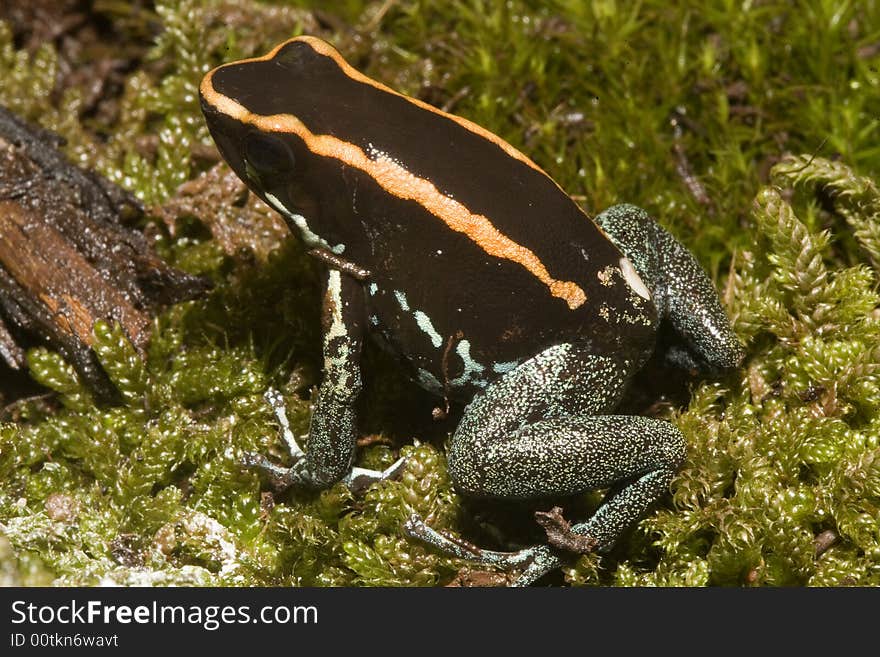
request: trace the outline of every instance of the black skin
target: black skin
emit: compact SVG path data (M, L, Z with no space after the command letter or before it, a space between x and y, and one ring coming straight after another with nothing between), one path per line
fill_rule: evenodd
M306 451L282 478L290 485L322 488L351 475L357 429L354 407L360 383L358 351L364 335L378 338L399 355L418 383L435 393L467 404L448 453L450 476L461 494L490 499L526 499L611 489L594 516L571 530L604 551L666 491L685 454L684 438L675 426L658 420L613 414L630 380L652 353L661 321L680 338L673 362L717 371L737 366L744 357L709 279L691 254L638 207L614 206L591 221L545 173L493 137L353 75L316 39L298 39L281 46L266 58L227 65L210 73L202 87L202 106L212 134L226 160L257 194L280 211L310 247L332 248L366 278L353 277L344 267L329 270L325 306L325 377L314 409ZM571 282L586 296L581 302L563 297L523 262L490 250L471 230L454 229L454 217L408 193L412 179L426 181L534 256L554 280ZM413 516L406 531L458 556L523 571L516 583L525 585L560 564L561 554L545 545L510 554L489 552L451 541ZM320 152L313 135L328 136L368 157L360 160ZM292 115L307 129L269 130L255 116ZM390 158L404 187L392 189L372 163ZM233 117L217 99L223 96L248 110ZM264 464L277 477L281 469Z

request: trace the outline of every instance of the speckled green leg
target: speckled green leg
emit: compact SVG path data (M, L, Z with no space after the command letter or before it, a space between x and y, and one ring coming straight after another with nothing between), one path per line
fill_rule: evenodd
M492 384L469 404L453 437L448 453L449 471L458 490L471 496L501 499L529 499L546 496L568 495L602 487L658 469L674 469L684 456L683 438L671 424L646 418L604 414L617 405L634 365L625 360L592 354L588 347L568 343L551 347L521 365Z
M628 362L591 354L586 347L567 344L553 346L493 383L467 407L448 452L449 472L459 492L482 498L521 499L573 494L597 488L615 487L591 519L572 528L573 532L595 539L600 550L611 548L620 533L666 491L685 454L685 441L676 427L666 422L643 417L600 414L616 406L632 368ZM562 563L558 554L544 545L513 553L498 553L469 548L457 555L489 564L525 567L517 584L527 584ZM418 518L411 518L407 531L449 552L450 546L445 537L425 528Z
M290 468L283 468L270 462L260 455L246 455L246 464L263 470L278 488L300 486L321 489L343 479L353 489L363 488L375 481L390 477L399 471L402 460L383 472L352 467L356 447L357 429L356 404L361 388L360 357L363 333L361 321L364 316L363 290L360 283L334 270L329 270L323 307L323 338L324 376L314 405L305 453L300 449L290 430L279 395L268 394L267 398L275 411L282 429L282 434L295 462Z
M592 417L569 417L532 423L505 436L490 436L476 430L456 434L459 450L467 450L468 456L463 458L456 450L450 458L450 471L458 489L472 496L502 499L529 499L549 496L568 495L611 486L619 482L632 479L618 494L606 500L597 512L591 537L597 539L600 548L610 548L618 534L664 492L684 457L684 441L676 427L667 422L636 416L604 415Z
M562 430L574 442L582 441L593 446L588 453L610 459L597 470L587 468L577 480L587 483L585 489L600 488L615 484L593 516L588 521L571 526L572 533L595 539L599 551L610 549L624 530L641 516L649 506L667 491L672 478L684 455L684 440L677 428L667 422L634 416L598 416L575 422L576 430L570 427ZM546 545L537 545L514 552L500 552L481 549L456 540L429 527L415 514L406 522L407 533L459 558L506 569L518 569L520 573L513 586L526 586L564 563L564 554ZM506 452L500 467L504 467L516 458L534 463L532 451L543 452L534 446L526 450L520 442ZM566 463L561 469L549 470L550 478L555 479L560 471L570 469ZM543 428L529 433L540 439Z

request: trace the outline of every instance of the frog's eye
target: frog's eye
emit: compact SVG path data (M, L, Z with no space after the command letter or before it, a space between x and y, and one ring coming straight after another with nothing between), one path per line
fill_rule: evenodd
M282 140L274 136L257 132L253 132L247 135L245 142L245 158L248 166L258 174L266 175L289 172L294 168L295 158L288 145Z

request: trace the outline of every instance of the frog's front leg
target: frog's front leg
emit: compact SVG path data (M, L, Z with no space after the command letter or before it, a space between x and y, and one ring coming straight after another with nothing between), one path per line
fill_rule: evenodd
M393 476L402 468L402 459L383 472L352 467L356 449L357 423L356 403L362 387L360 359L363 338L364 296L361 283L332 268L328 273L322 313L324 376L314 403L305 453L300 449L289 427L280 394L271 392L266 395L275 412L294 462L290 469L273 464L261 455L247 454L245 464L262 469L279 489L294 485L321 490L343 479L353 490L361 489L373 482Z
M744 349L732 329L711 281L693 255L677 240L643 210L635 206L623 204L606 209L594 219L606 234L631 261L639 276L650 289L652 300L663 322L669 325L684 343L670 348L665 355L668 363L693 370L714 373L738 367L745 355Z
M451 442L448 456L450 476L459 492L475 497L515 500L575 494L598 488L612 489L590 520L572 527L573 533L592 539L599 550L610 549L624 529L639 518L647 508L667 491L673 476L685 457L685 441L676 427L668 422L635 416L604 415L617 405L634 365L622 358L595 355L577 343L553 346L524 363L488 387L467 408ZM458 555L489 564L524 568L518 584L526 584L561 564L560 555L545 545L509 554L462 549ZM451 552L449 541L413 517L409 524L410 533Z

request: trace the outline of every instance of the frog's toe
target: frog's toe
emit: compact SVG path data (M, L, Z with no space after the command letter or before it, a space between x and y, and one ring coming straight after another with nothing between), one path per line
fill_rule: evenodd
M516 579L509 585L512 587L522 587L529 586L543 576L563 564L557 555L550 547L543 545L539 545L519 551L525 553L524 560L527 564Z
M430 545L441 551L457 558L489 564L484 558L490 551L483 550L459 538L454 537L444 532L437 531L431 527L417 514L413 513L404 524L404 530L407 535Z
M303 461L299 461L291 467L287 468L274 463L261 454L254 452L245 452L242 457L241 463L244 467L256 470L264 475L268 480L273 489L277 492L285 490L298 482L302 477L301 472L301 468L297 466Z
M395 479L399 477L403 470L406 462L406 457L402 457L386 469L381 471L356 467L342 480L355 495L365 492L368 487L374 483L390 479Z
M511 552L502 552L483 549L463 540L432 528L417 514L412 514L404 525L404 530L409 536L425 542L454 557L485 565L511 570L521 571L510 586L527 586L548 572L561 565L561 561L551 548L545 545L538 545Z
M287 415L283 397L279 391L273 388L269 388L264 394L264 398L273 411L281 430L281 435L286 445L291 456L296 459L300 459L305 457L305 453L299 445L291 429Z

